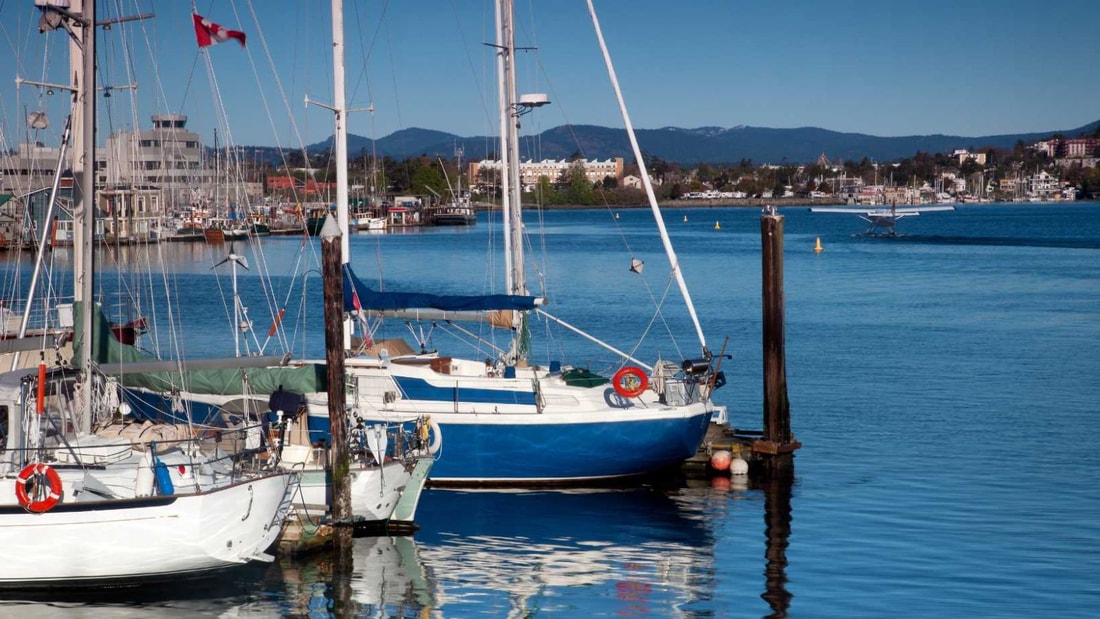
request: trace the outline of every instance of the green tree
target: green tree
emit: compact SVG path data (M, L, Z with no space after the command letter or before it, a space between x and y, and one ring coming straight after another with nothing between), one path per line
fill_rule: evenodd
M569 204L586 205L594 203L593 186L592 182L588 179L583 162L579 161L575 161L568 170L568 183L564 193L564 198Z
M410 188L413 194L422 195L428 195L426 194L445 196L448 190L446 181L442 173L437 167L421 165L412 172Z

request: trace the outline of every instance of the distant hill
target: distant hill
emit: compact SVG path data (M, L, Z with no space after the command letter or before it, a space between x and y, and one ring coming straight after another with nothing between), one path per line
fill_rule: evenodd
M807 163L816 161L823 152L831 161L870 159L878 161L891 161L913 156L916 152L943 153L957 149L1012 148L1019 140L1029 144L1057 134L1073 137L1095 131L1100 125L1100 120L1081 127L1032 133L968 137L936 134L919 136L881 137L857 133L846 133L811 127L783 129L742 126L729 128L707 127L688 129L673 127L635 131L644 153L687 166L700 163L734 163L749 158L755 163ZM348 141L349 156L355 158L362 152L373 152L398 159L422 155L447 158L454 157L456 147L462 147L467 162L495 155L500 141L488 136L463 137L449 133L410 127L377 140L372 149L371 138L350 134ZM632 158L625 130L587 125L554 127L536 137L543 158L562 159L577 153L590 159L605 159L618 156ZM325 152L331 148L332 138L306 147L309 152Z

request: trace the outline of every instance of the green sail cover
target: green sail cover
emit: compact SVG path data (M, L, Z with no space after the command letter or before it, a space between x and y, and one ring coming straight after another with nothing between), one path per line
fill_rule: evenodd
M232 366L233 359L226 359L227 367L215 369L194 369L181 371L130 371L123 368L127 364L158 361L134 347L120 343L111 331L107 320L99 308L93 305L93 361L102 373L116 377L123 387L138 387L160 392L181 391L199 394L238 395L270 394L280 389L302 393L327 392L326 366L319 364L307 364L290 367L248 367ZM77 301L74 305L74 318L73 367L80 367L82 344L82 303Z
M609 379L582 368L573 368L562 373L562 377L566 384L571 386L586 387L596 387L608 383Z

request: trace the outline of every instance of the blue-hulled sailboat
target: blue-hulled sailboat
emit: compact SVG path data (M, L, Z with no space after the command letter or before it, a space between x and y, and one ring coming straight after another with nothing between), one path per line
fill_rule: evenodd
M500 91L507 295L444 297L432 294L382 292L368 288L346 266L344 286L345 310L362 325L387 318L445 321L484 321L513 330L510 348L489 359L463 359L434 351L414 351L399 340L378 342L346 360L349 401L357 403L357 414L369 421L394 422L429 415L432 423L442 429L445 445L433 444L438 457L429 479L432 484L475 485L576 484L645 474L676 465L696 453L715 409L709 396L723 382L706 345L649 183L646 187L668 257L700 340L701 354L693 359L644 363L582 332L545 311L543 299L530 293L525 280L516 115L548 102L544 95L515 96L513 1L497 1L499 87ZM621 356L621 366L611 379L555 362L540 367L527 360L528 320L547 320L576 332ZM323 438L328 428L323 397L311 399L310 427L315 438ZM626 110L619 101L643 179L648 179Z

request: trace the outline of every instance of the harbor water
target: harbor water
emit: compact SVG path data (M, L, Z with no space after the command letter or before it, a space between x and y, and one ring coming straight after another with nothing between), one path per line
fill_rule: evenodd
M793 432L800 443L792 487L725 478L710 480L660 479L621 488L509 491L425 490L414 535L356 538L353 568L337 569L328 554L279 558L194 583L44 596L7 591L0 600L0 616L31 617L824 617L1094 617L1100 615L1100 242L1100 203L960 205L957 210L902 219L895 239L859 236L866 224L854 215L814 214L804 207L781 207L785 229L784 261L787 373ZM553 256L539 261L533 280L546 279L551 312L627 351L649 330L636 355L642 360L690 358L699 354L647 209L549 211L527 223L544 234L530 248ZM715 396L736 428L760 430L762 414L760 211L750 208L667 209L666 220L710 350L732 355L722 363L728 382ZM352 236L352 264L364 282L384 278L387 288L475 294L499 287L502 264L489 238L500 222L483 212L475 226ZM211 268L228 254L228 246L166 244L100 252L101 265L127 265L103 281L100 290L154 290L151 277L134 284L125 270L166 263L174 295L188 356L233 354L228 267ZM286 308L287 339L268 341L263 352L320 358L324 348L317 255L301 237L273 237L237 248L252 268L238 271L238 286L257 333L249 351L262 347L273 315L264 301L260 275L268 273ZM558 358L603 373L615 367L611 354L564 337L535 349L536 363ZM383 335L443 347L445 326L393 323ZM147 300L141 311L166 325L168 311ZM56 250L50 260L60 273L66 265L66 250ZM646 263L642 275L629 272L631 255ZM288 301L306 289L308 302Z

